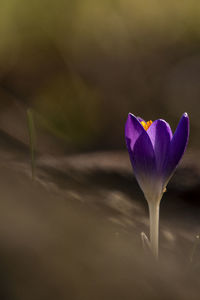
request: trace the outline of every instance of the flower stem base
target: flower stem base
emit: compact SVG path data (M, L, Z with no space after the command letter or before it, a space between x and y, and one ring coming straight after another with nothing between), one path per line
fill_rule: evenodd
M151 248L152 252L156 259L158 259L159 238L159 213L160 201L155 201L157 202L148 202L149 209L150 225L150 238Z

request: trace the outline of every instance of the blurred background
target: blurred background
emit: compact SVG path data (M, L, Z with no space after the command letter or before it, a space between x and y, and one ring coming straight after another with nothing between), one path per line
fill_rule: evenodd
M0 300L49 300L53 299L88 300L112 300L131 299L178 300L199 299L200 257L200 204L200 161L199 157L200 141L200 0L15 0L0 0L0 262ZM149 233L148 207L133 175L124 139L124 125L129 111L147 120L166 119L174 131L182 114L187 111L190 117L191 129L189 145L182 164L170 182L161 204L160 241L160 266L143 254L140 232ZM37 160L31 171L27 113L28 108L32 110L37 134Z
M66 153L125 148L124 137L124 124L129 111L148 120L160 118L166 119L174 130L182 114L186 111L190 114L192 132L189 145L198 148L200 144L199 140L200 56L200 2L196 0L185 1L162 0L75 0L71 1L57 0L30 1L20 0L1 0L0 23L0 128L24 143L28 144L26 112L27 108L34 108L38 139L38 150L53 153Z

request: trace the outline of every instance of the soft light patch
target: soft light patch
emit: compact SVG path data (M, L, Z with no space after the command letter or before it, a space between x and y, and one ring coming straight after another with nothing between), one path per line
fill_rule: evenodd
M145 121L141 121L141 123L145 130L147 131L148 129L151 125L153 123L151 119L150 121L146 122Z

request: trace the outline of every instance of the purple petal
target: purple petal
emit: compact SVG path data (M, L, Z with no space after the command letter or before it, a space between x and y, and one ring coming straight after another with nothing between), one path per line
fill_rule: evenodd
M137 119L139 122L143 122L142 121L146 123L146 121L140 117L138 115Z
M156 181L155 178L157 177L156 170L156 164L154 150L148 134L147 134L145 130L139 137L135 143L134 149L133 151L131 160L135 174L135 175L140 186L146 196L149 194L155 194L155 185Z
M130 148L131 152L133 150L135 143L140 135L145 131L144 127L142 126L140 122L133 114L129 113L128 116L125 127L125 136L128 149Z
M180 120L171 142L168 160L168 163L166 171L167 172L167 176L170 176L173 172L177 166L181 159L185 151L188 142L189 134L189 118L187 114L188 113L184 113Z
M172 133L171 129L169 125L166 121L159 119L155 121L154 121L147 131L148 134L152 143L155 155L157 170L157 171L160 177L163 173L165 169L170 147L170 142L172 138Z

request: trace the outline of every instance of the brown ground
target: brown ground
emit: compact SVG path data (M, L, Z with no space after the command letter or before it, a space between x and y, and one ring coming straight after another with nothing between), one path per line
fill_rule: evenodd
M66 299L73 300L128 299L199 299L200 251L200 246L195 244L195 237L200 231L200 211L199 198L200 188L199 183L200 169L197 163L198 153L190 152L186 155L183 163L177 171L170 183L161 203L160 246L160 263L158 264L143 251L140 239L140 231L148 232L148 215L146 202L133 176L127 153L119 152L92 153L58 157L48 155L37 155L36 180L32 181L31 177L29 153L28 148L2 131L0 135L1 144L0 149L1 160L0 177L0 219L1 299L23 300ZM192 262L189 262L193 251Z

